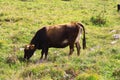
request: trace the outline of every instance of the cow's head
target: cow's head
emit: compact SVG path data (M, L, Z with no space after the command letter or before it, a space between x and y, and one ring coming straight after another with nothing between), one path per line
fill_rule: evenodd
M36 49L35 50L35 45L31 44L27 45L26 44L24 51L24 59L30 60L29 59L33 54Z

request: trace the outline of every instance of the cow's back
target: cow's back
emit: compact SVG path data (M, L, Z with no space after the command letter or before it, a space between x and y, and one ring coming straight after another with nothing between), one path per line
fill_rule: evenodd
M76 38L77 37L79 32L79 28L78 27L74 25L72 25L68 24L70 25L65 24L67 25L63 25L51 26L47 27L47 36L48 40L47 38L48 41L47 41L49 45L49 46L54 47L65 47L70 44L74 42L75 42Z

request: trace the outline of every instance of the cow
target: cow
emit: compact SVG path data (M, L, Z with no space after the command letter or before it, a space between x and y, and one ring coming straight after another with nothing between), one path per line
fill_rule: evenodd
M80 51L81 47L79 41L81 35L83 32L83 42L82 40L83 45L83 49L87 48L86 47L85 29L83 25L80 23L76 22L72 22L70 23L57 25L44 27L37 31L35 35L32 39L29 45L26 45L24 49L24 58L25 60L29 60L29 59L34 53L38 48L38 50L42 49L41 54L40 60L42 60L44 55L45 55L45 59L44 57L45 61L47 58L49 48L53 47L54 48L64 48L68 46L69 46L70 49L69 54L70 56L73 53L74 49L74 45L75 45L77 49L77 53L78 57L80 55Z

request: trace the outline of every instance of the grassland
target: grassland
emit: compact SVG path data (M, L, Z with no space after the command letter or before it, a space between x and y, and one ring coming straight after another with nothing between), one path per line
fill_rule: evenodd
M118 0L0 0L0 80L120 80L120 39L115 39L113 35L118 34L120 34L120 12L117 12L117 10L116 6L120 1ZM75 50L73 55L69 58L68 57L68 51L69 51L68 47L63 49L50 49L49 54L48 61L44 62L40 64L36 64L36 61L39 60L40 56L40 51L36 51L34 56L33 56L29 62L24 62L23 59L23 51L24 45L29 44L29 42L37 30L44 26L57 24L61 24L70 22L72 21L77 21L83 23L86 29L87 46L87 50L81 50L81 55L78 57Z

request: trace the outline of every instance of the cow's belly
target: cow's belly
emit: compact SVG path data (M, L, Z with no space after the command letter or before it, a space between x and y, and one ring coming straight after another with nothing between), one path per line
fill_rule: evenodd
M62 48L67 47L69 44L69 42L66 38L65 40L58 42L53 42L49 43L49 47Z
M68 44L61 44L63 45L59 44L53 44L55 45L51 45L48 47L60 48L64 48L68 46Z

